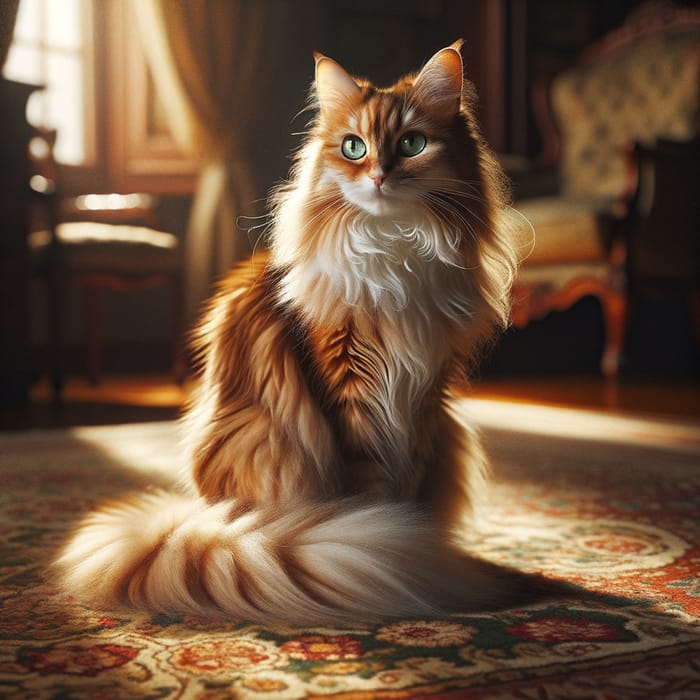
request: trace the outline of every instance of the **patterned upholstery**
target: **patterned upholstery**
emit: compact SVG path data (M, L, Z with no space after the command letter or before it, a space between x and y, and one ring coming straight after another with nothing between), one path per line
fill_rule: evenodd
M635 141L650 144L658 136L688 141L696 131L700 118L700 43L698 34L687 32L651 37L613 53L593 64L574 68L560 75L552 85L551 100L561 139L561 178L563 192L568 195L586 194L614 198L624 194L626 185L625 147Z

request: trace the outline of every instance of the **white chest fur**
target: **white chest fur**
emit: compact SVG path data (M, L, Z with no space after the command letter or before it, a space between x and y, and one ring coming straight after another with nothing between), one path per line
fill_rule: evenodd
M312 327L340 328L352 323L356 355L349 354L348 375L359 388L355 393L347 392L342 418L354 445L364 445L390 481L397 473L413 470L416 429L426 394L432 391L454 349L450 341L452 325L467 323L471 313L471 287L468 274L458 263L458 234L437 221L425 220L419 224L397 223L342 210L327 221L325 230L315 235L316 250L296 254L282 279L279 290L281 300L292 305Z

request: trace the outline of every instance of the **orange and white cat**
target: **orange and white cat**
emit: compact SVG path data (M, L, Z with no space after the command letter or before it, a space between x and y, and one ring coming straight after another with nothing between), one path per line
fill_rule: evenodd
M286 619L305 623L434 613L441 609L485 605L501 594L504 583L492 580L490 567L457 554L451 543L477 501L485 465L477 436L453 417L449 401L465 369L497 328L507 323L509 290L517 260L509 232L499 225L504 193L500 172L482 140L474 120L472 87L464 81L459 42L436 53L421 71L384 90L351 76L332 59L316 54L317 117L294 163L290 181L275 194L269 253L241 264L223 281L196 334L194 346L202 367L200 385L185 418L189 493L152 492L107 505L85 519L57 561L66 589L99 606L127 604L165 611L189 611L257 620Z

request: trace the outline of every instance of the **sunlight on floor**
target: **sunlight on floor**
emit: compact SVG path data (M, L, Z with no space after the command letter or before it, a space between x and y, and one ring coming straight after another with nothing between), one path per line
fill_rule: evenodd
M149 474L155 474L165 478L166 482L174 482L179 480L184 463L180 425L174 421L167 421L111 426L100 426L78 427L68 429L69 434L80 442L106 455L126 470Z
M469 419L481 427L579 439L665 446L695 454L700 453L700 424L695 406L700 404L700 388L696 385L641 385L623 383L614 387L590 378L560 379L477 384L464 401ZM139 422L176 418L193 388L192 380L183 386L176 385L168 375L142 376L107 376L95 387L83 378L72 377L66 382L63 404L52 410L50 388L47 382L40 382L32 388L32 400L46 418L42 425L78 425Z
M534 434L596 441L670 447L687 452L700 454L700 426L689 421L658 419L617 415L588 410L555 407L488 399L464 399L467 418L483 428L501 429Z

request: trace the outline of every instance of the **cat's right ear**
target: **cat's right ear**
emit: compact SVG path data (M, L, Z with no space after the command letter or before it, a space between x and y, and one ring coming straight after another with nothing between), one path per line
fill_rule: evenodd
M315 51L314 56L316 63L315 80L317 95L322 112L327 112L339 107L344 107L361 93L360 88L349 74L335 61Z
M422 69L414 81L414 90L417 97L427 105L433 106L441 113L450 117L459 112L463 81L463 65L460 51L463 41L458 40L451 45L437 52Z

